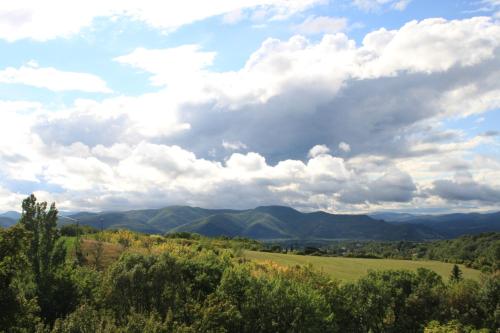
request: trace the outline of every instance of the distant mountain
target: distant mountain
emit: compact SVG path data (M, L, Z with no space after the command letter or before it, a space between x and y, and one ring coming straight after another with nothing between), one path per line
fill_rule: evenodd
M477 213L457 214L450 214L434 216L419 217L405 222L413 225L426 226L431 228L444 235L448 238L454 238L462 235L471 234L476 234L485 232L500 231L500 212L495 213L481 214Z
M17 222L21 216L21 214L17 212L13 211L8 211L10 212L7 212L0 214L0 227L9 227Z
M10 218L16 220L17 220L21 217L21 213L14 211L10 211L0 214L0 217L5 217Z
M419 240L444 238L441 234L424 225L397 225L374 219L365 215L340 215L321 212L303 213L289 207L279 206L266 206L248 210L206 209L184 206L173 206L160 209L138 210L122 212L84 213L74 214L59 223L63 224L74 223L75 219L84 224L99 228L124 228L148 233L185 232L194 232L209 236L239 236L262 240L281 239L322 239L326 240L335 239L386 240Z
M374 212L376 213L371 213L367 215L375 219L387 221L385 222L404 222L412 220L420 217L424 217L424 215L419 215L406 213L392 212Z
M164 208L113 212L90 213L86 212L74 213L65 212L59 215L59 225L78 223L104 229L127 229L147 233L193 232L208 236L239 236L262 240L315 240L319 241L338 240L410 240L415 241L454 238L462 235L496 231L500 231L500 212L484 214L475 213L436 215L421 215L392 212L379 212L366 215L353 215L331 214L320 211L309 213L303 213L292 208L283 206L263 206L247 210L212 209L184 206L172 206ZM22 214L12 211L0 214L0 227L8 227L16 223Z
M0 227L4 227L5 228L9 227L13 225L18 221L7 217L0 216Z
M21 213L14 211L7 211L9 212L1 213L0 216L0 227L9 227L17 223L21 217ZM67 218L68 215L75 214L73 211L73 213L69 212L59 212L58 217L59 215L59 223L62 224L70 224L74 222L70 219Z
M417 215L397 213L378 213L370 214L370 216L392 223L412 225L425 226L437 232L447 238L454 238L462 235L471 234L477 234L485 232L500 231L500 212L488 213L483 214L477 213L459 213L440 215Z

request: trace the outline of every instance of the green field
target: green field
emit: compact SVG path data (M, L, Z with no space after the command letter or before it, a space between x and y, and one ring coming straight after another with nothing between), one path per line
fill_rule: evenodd
M305 265L310 264L317 270L325 272L335 278L342 280L355 280L364 275L370 270L401 269L415 270L420 267L430 269L441 275L445 281L450 275L453 264L436 261L415 261L405 260L383 259L348 258L338 257L323 257L273 253L251 251L247 251L243 254L246 258L257 261L264 261L269 260L282 265ZM459 264L465 278L469 278L478 280L480 276L480 271L468 268Z

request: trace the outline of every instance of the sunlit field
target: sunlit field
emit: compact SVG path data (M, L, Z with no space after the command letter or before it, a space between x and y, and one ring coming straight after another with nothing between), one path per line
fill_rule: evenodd
M397 269L408 269L414 271L421 267L433 270L447 280L454 264L432 261L415 261L405 260L383 259L348 258L336 257L323 257L273 253L250 251L245 251L244 256L249 259L257 261L272 261L279 264L291 266L294 265L311 265L317 270L325 272L335 278L343 280L355 280L364 275L370 270ZM460 269L462 270L464 277L479 280L481 273L479 270L470 269L460 264Z

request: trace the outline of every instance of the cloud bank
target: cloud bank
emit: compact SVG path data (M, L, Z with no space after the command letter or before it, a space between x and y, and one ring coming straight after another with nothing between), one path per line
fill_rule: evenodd
M114 60L125 67L149 73L151 85L158 91L137 96L113 96L102 100L78 99L71 106L50 110L28 101L5 101L0 104L6 110L0 126L0 165L3 179L11 179L0 188L2 208L11 208L13 182L37 189L44 198L57 201L65 209L121 209L183 204L211 207L247 208L262 204L285 204L304 209L321 209L342 212L388 209L454 207L466 202L485 210L499 204L499 156L477 153L481 146L498 144L496 135L469 135L447 129L442 125L445 120L482 114L500 107L500 24L486 16L461 20L429 19L409 22L396 30L381 29L368 33L359 44L343 33L325 34L319 41L296 35L287 40L267 39L248 59L242 68L236 71L216 72L211 67L218 54L194 44L164 49L139 48ZM275 19L310 6L314 1L292 2L264 2L257 4L270 10ZM254 8L255 3L241 1L236 5L225 3L215 9L222 14L239 8ZM450 179L457 172L473 174L471 179ZM154 23L153 13L135 14ZM90 84L97 91L106 92L106 85ZM36 82L19 75L18 82ZM193 15L188 20L198 19L201 14ZM36 72L42 68L28 68Z

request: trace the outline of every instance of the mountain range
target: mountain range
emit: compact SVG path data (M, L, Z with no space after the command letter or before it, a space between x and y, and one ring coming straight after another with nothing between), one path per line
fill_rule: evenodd
M246 210L210 209L182 206L174 206L156 210L139 210L123 212L91 213L80 213L69 216L83 224L99 228L119 228L125 228L148 233L193 232L208 236L239 236L263 240L310 239L343 239L414 240L442 238L442 236L427 226L397 225L374 219L366 215L341 215L322 212L303 213L289 207L279 206L264 206Z
M370 215L377 219L382 219L391 223L404 224L408 224L431 227L432 229L448 238L454 238L466 234L475 234L483 232L500 231L500 212L486 214L474 213L459 213L440 215L415 215L403 213L378 213Z
M453 238L465 234L473 234L491 231L500 231L500 212L487 214L477 214L417 215L401 213L376 213L369 215L332 214L321 211L305 213L283 206L264 206L246 210L212 209L184 206L172 206L160 209L152 209L94 213L83 212L59 217L60 225L79 223L97 228L126 229L148 233L160 234L178 232L193 232L208 236L239 236L262 240L410 240L414 241ZM6 227L15 223L21 214L15 212L0 213L0 226Z

